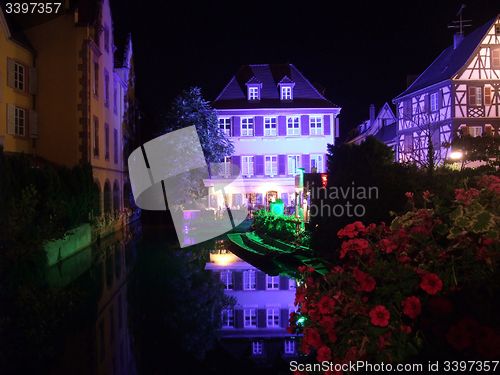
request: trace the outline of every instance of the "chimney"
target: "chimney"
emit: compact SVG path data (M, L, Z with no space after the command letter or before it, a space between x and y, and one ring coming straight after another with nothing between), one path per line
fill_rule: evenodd
M464 38L464 35L459 33L458 33L454 35L454 48L455 50Z
M370 126L374 123L375 119L375 108L374 104L371 104L370 109Z

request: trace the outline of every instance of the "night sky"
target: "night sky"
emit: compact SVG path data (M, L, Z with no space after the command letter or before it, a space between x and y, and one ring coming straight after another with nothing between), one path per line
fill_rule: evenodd
M144 106L144 111L154 119L167 110L172 101L181 91L193 86L201 87L205 100L213 101L241 66L247 64L292 63L312 82L317 82L326 88L326 98L343 108L340 117L341 136L339 140L344 141L349 130L368 118L370 104L376 104L377 112L386 101L392 105L392 99L406 89L406 75L421 74L443 50L453 43L454 30L447 28L454 21L462 3L466 4L462 19L473 20L465 30L466 35L493 18L500 13L500 2L493 0L423 0L419 1L391 0L382 2L349 0L343 1L283 0L222 2L212 1L111 0L116 37L132 32L138 95Z

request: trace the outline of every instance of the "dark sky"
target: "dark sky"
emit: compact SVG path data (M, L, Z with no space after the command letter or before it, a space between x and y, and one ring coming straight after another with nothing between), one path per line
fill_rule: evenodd
M348 129L357 125L368 117L370 103L376 104L377 110L386 102L390 102L406 88L406 75L421 74L446 47L452 44L454 31L446 27L454 21L462 3L467 4L462 16L473 26L465 28L466 35L500 13L500 3L496 0L433 0L410 1L402 0L374 1L269 0L265 2L255 1L217 1L111 0L115 33L132 32L138 94L147 111L156 116L167 109L177 94L191 86L199 86L206 100L213 101L243 64L292 63L312 82L318 82L325 87L327 99L342 107L340 116L341 136L340 141L344 140Z

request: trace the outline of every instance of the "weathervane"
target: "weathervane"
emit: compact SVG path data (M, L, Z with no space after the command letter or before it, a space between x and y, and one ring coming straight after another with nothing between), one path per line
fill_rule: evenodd
M460 9L457 14L457 16L460 16L460 20L458 21L451 21L456 25L448 25L448 28L455 28L459 29L458 35L459 34L463 35L463 28L471 26L470 24L463 24L466 22L473 22L470 20L462 20L462 10L467 6L464 4L462 4Z

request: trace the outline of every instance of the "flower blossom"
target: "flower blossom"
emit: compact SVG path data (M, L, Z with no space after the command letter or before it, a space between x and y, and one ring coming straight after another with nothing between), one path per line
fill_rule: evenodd
M421 312L421 305L420 301L417 297L413 296L409 297L404 301L402 303L404 307L404 314L408 315L410 318L415 319Z
M436 294L438 291L442 289L443 284L442 282L436 274L430 273L432 274L425 274L422 276L422 280L420 284L420 287L428 293L432 295Z
M390 316L390 312L383 306L382 305L378 305L370 311L369 315L371 319L371 324L376 325L383 327L387 326L389 321Z

